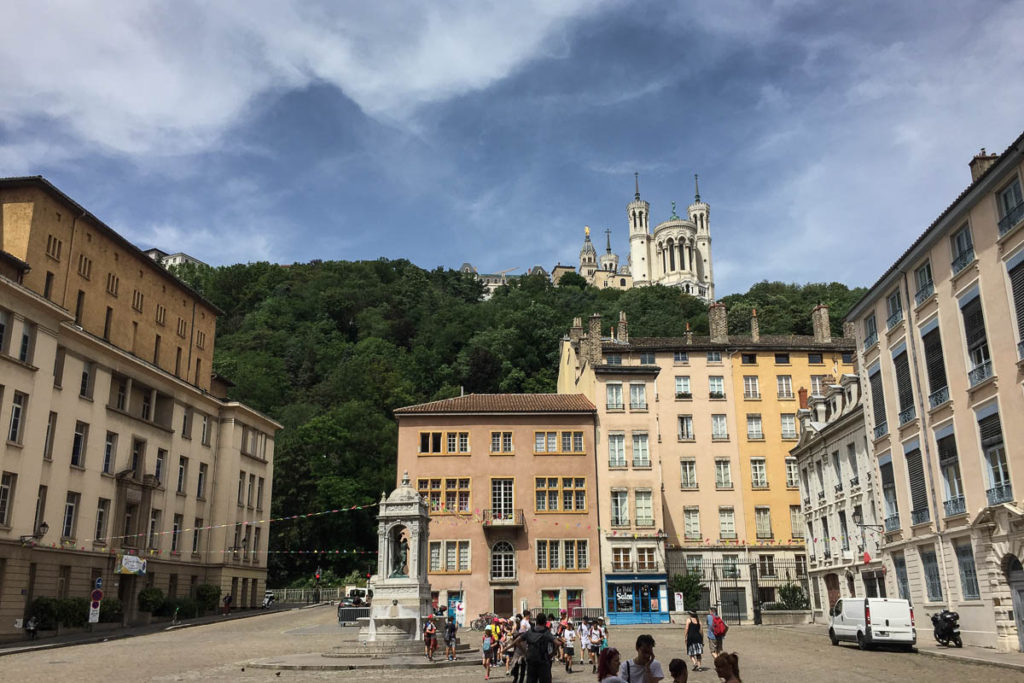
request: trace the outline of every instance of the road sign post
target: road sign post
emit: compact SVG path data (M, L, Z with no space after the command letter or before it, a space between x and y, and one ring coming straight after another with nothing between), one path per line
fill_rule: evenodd
M91 600L88 621L89 624L99 623L100 607L101 601L103 597L103 591L98 586L101 585L102 579L98 578L96 582L98 587L92 591L91 596Z

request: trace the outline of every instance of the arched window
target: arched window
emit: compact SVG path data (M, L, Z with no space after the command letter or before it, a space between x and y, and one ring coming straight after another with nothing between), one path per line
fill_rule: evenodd
M506 541L499 541L491 548L491 579L514 579L516 575L515 570L515 552L511 544Z
M675 249L674 241L670 239L667 243L667 247L669 254L669 271L676 271Z

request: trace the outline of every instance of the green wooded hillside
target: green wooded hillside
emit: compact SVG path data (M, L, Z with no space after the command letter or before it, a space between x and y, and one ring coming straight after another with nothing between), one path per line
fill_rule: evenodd
M226 312L218 321L214 370L237 383L230 396L266 413L285 425L276 442L272 513L275 517L371 503L393 487L397 429L391 413L396 407L474 392L549 392L555 389L559 339L568 332L573 317L601 313L607 330L622 309L627 313L631 336L681 336L688 320L695 334L707 334L706 305L678 290L657 286L621 292L584 287L581 278L568 277L557 289L541 276L523 277L481 302L482 286L472 278L451 269L422 270L406 260L315 262L285 266L258 262L215 268L179 267L175 272ZM840 333L842 316L864 291L837 283L800 285L762 282L744 293L721 298L729 310L731 332L747 333L750 309L757 307L761 333L810 333L810 310L818 302L830 304L834 334ZM375 508L270 525L271 549L375 549ZM278 586L309 575L318 563L340 575L366 570L374 555L323 557L270 554L270 585Z

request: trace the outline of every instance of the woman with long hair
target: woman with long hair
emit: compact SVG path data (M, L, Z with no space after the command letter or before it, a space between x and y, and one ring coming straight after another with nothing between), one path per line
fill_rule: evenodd
M722 652L714 659L714 664L716 673L724 683L742 683L739 677L738 658L738 654L734 652L730 653Z
M621 664L619 651L613 647L609 647L601 652L597 664L597 679L599 683L627 683L617 675Z
M689 618L686 629L686 639L687 653L693 665L693 671L702 671L701 660L703 652L703 639L700 622L696 613L691 611L689 614Z

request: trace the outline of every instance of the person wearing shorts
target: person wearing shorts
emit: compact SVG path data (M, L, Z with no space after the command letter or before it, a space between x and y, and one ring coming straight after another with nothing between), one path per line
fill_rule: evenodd
M429 661L433 661L433 654L437 647L436 628L433 615L429 615L423 633L425 649L425 654Z
M444 635L445 651L448 661L454 661L456 657L455 651L457 635L457 627L453 616L448 616L445 628Z

